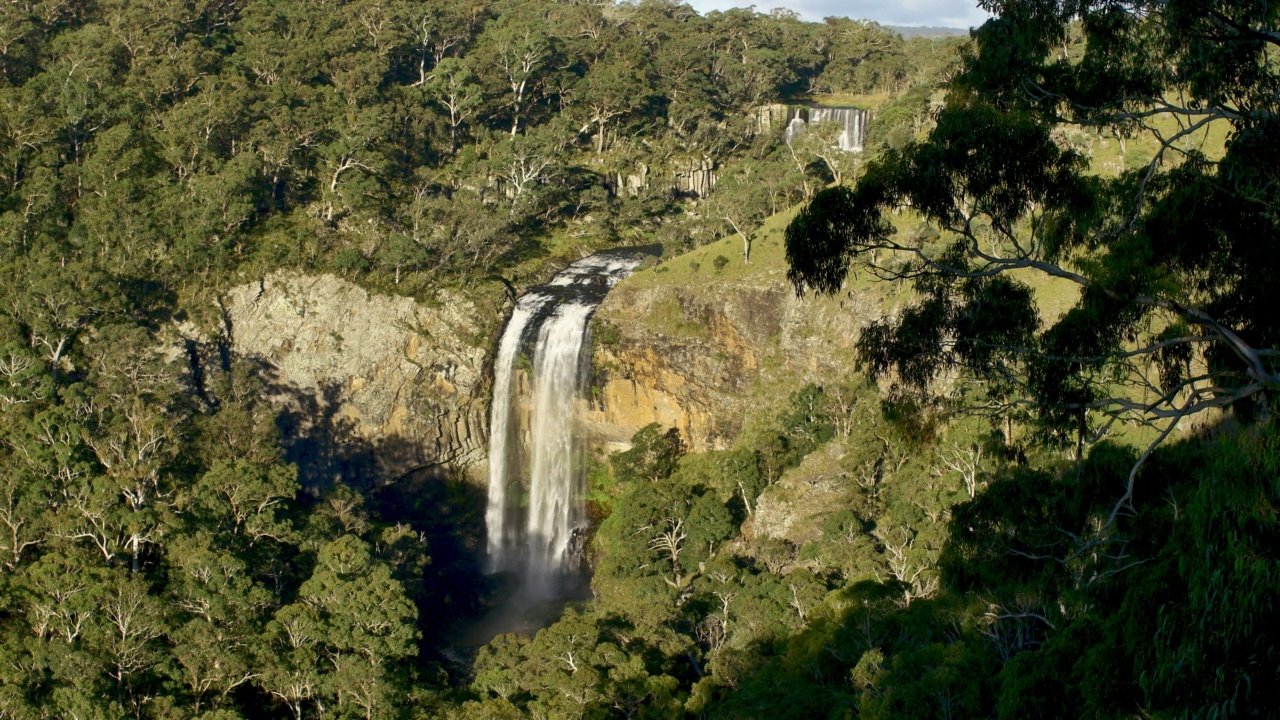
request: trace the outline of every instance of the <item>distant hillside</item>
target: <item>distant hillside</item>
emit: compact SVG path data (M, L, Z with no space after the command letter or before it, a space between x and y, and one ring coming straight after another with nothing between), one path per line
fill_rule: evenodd
M926 26L907 26L885 25L881 27L898 33L905 39L910 39L914 37L937 38L960 36L967 36L970 29L964 28Z

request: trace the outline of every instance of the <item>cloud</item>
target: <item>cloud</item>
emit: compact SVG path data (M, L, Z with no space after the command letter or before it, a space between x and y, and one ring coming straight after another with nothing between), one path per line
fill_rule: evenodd
M978 26L990 16L971 0L795 0L785 3L774 0L760 0L754 3L750 0L689 0L689 4L701 13L754 4L757 11L766 12L775 7L783 7L796 11L804 20L819 21L828 16L839 16L872 20L882 24L897 25L923 25L965 28Z

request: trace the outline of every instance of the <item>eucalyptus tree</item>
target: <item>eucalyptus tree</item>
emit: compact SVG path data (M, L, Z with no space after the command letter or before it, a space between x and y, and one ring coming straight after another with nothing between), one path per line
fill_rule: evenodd
M411 41L409 56L416 70L416 78L413 85L424 86L435 77L435 70L448 57L459 57L476 30L478 21L483 12L482 8L476 4L456 3L441 4L433 3L412 3L400 18Z
M908 74L910 67L902 38L871 21L829 18L823 33L828 43L827 50L830 59L812 83L813 89L828 92L840 91L866 93L876 88L895 88Z
M764 219L772 201L772 189L770 183L764 179L770 172L780 170L780 165L745 159L722 172L715 189L708 200L708 213L739 237L742 242L743 262L750 262L752 238L754 230Z
M708 16L708 30L714 51L711 71L720 91L716 97L723 108L749 108L777 100L780 88L793 80L792 71L787 62L787 51L767 16L759 16L751 9L733 9L723 12L713 13Z
M1129 504L1140 465L1185 419L1213 409L1233 408L1239 418L1267 414L1280 383L1280 325L1270 307L1278 264L1275 168L1280 162L1276 9L1241 2L1069 3L1017 2L1000 4L999 15L976 32L973 46L929 137L873 161L855 188L834 188L819 194L786 231L790 276L798 291L836 292L855 269L914 285L920 298L898 315L875 323L862 334L858 350L873 375L893 377L901 394L926 402L944 377L960 372L984 382L980 407L995 414L1028 412L1042 439L1079 446L1106 437L1121 421L1149 426L1154 440L1134 466L1110 522ZM1152 137L1158 147L1149 161L1112 179L1093 175L1084 156L1054 140L1056 127ZM1025 272L1076 288L1078 302L1056 321L1041 318ZM885 214L910 208L944 231L943 239L896 235ZM1190 141L1212 128L1226 129L1225 151L1215 158ZM1074 52L1064 50L1069 32L1078 27L1084 39Z
M444 58L436 65L429 81L425 84L429 96L448 113L449 143L450 154L456 150L460 131L468 120L475 115L483 100L482 89L475 74L464 61L454 58Z
M499 108L504 108L510 123L510 134L514 136L518 134L532 107L541 98L544 83L551 70L550 64L553 48L544 28L535 18L507 14L487 25L484 32L477 41L477 53L480 63L480 74L493 89Z
M344 535L320 547L312 576L299 587L297 601L279 608L265 630L271 654L263 660L264 670L254 682L300 718L308 708L330 705L357 717L378 718L391 716L405 693L398 687L394 664L417 653L416 610L399 582L392 578L389 566L373 557L369 544L352 535Z
M596 155L601 155L605 150L609 131L625 124L631 114L642 110L655 102L657 94L648 62L634 43L624 43L610 51L608 59L597 62L576 90L576 101L584 110L584 128L594 126Z

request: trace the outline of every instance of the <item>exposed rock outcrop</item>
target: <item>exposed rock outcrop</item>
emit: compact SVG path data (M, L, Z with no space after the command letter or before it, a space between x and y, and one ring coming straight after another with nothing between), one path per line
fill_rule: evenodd
M713 270L712 258L737 246L729 240L667 262L668 273L662 267L641 271L615 288L598 311L592 403L587 416L597 442L624 443L637 429L654 422L679 429L693 451L728 448L752 413L772 410L760 405L784 398L806 381L821 383L847 374L853 344L862 325L881 314L880 296L854 290L835 298L797 298L786 278L777 234L757 242L759 250L750 265L743 266L740 254L732 260L739 272Z
M679 193L700 197L706 197L715 186L717 179L714 160L706 156L696 159L692 159L678 166L674 174L673 187Z
M848 507L850 503L850 483L841 467L842 443L831 442L805 458L800 466L789 471L759 497L749 528L752 535L786 540L797 546L820 539L823 518L828 516L836 509Z
M482 317L473 301L443 290L431 306L408 298L372 294L332 275L313 276L276 272L260 282L233 288L222 301L229 344L234 353L263 362L281 411L286 446L309 482L321 484L333 480L386 480L425 465L445 463L465 468L478 466L486 455L488 390L484 329L494 321Z
M760 105L755 110L756 131L765 135L776 131L781 132L785 130L792 117L793 110L791 105L779 103Z

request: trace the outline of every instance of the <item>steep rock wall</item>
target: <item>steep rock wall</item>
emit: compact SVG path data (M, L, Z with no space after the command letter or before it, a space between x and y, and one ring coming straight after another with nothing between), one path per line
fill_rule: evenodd
M430 306L408 298L371 294L353 284L330 275L313 276L277 272L256 283L235 287L222 300L228 342L233 353L261 362L282 413L280 422L290 454L312 483L340 479L387 480L422 466L442 463L477 469L486 455L488 392L484 330L495 322L482 316L473 302L455 293L441 292Z
M773 406L806 382L824 383L849 373L853 343L861 327L881 314L881 297L854 289L834 298L797 298L785 276L779 226L757 240L751 263L743 263L736 239L722 241L638 273L613 290L597 313L593 359L595 372L587 421L598 444L625 443L635 431L652 422L678 428L693 451L727 448L753 416L777 414ZM713 269L716 256L731 258L723 272Z

